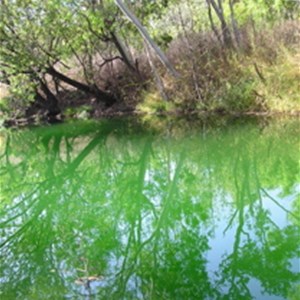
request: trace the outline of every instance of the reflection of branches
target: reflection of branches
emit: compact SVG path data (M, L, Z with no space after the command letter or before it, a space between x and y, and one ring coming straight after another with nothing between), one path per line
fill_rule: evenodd
M171 183L170 184L169 190L165 200L164 206L155 228L153 232L149 238L140 245L139 249L136 254L137 255L139 254L143 247L153 239L156 235L160 229L162 225L162 223L165 218L170 206L171 200L175 191L180 172L183 164L185 152L183 151L180 156L179 162L176 169L174 177Z
M113 134L111 142L104 143L108 130L83 140L72 135L61 139L56 131L46 142L46 151L37 146L38 156L33 158L34 151L30 152L10 184L10 173L6 170L8 184L3 194L14 198L4 212L0 213L2 237L1 242L10 237L3 250L10 254L1 268L7 275L7 290L23 285L22 272L28 271L28 285L42 277L51 276L50 287L59 283L71 297L79 297L81 287L76 287L74 281L77 277L77 257L87 257L95 270L99 269L106 278L96 297L109 298L139 297L152 298L194 298L200 295L204 298L219 299L229 299L250 298L248 280L254 278L259 281L262 289L284 295L290 284L295 282L293 271L289 271L289 262L297 255L295 243L297 228L292 226L278 230L271 224L273 216L263 205L264 193L261 189L260 173L262 165L252 159L260 154L244 151L249 145L241 145L243 152L233 151L234 155L227 156L221 161L211 149L208 138L201 152L201 159L193 157L194 151L190 148L187 164L184 159L184 153L178 153L178 144L166 139L171 144L164 148L151 137L141 140L119 139ZM210 239L218 238L222 232L230 237L224 239L229 252L219 257L219 275L212 275L210 255L205 255L210 248ZM223 201L220 221L216 223L210 211L214 194L217 198L216 203ZM11 164L15 162L13 158L21 150L12 146L9 156ZM158 145L155 158L151 155L153 145ZM229 192L233 200L231 204L227 203ZM225 198L219 197L219 191L224 192ZM215 252L220 249L212 249L212 260ZM273 268L272 279L268 274ZM196 180L199 174L203 175L200 180ZM2 160L5 171L5 156ZM21 271L15 276L15 270ZM280 213L286 215L280 208Z
M137 181L137 187L136 196L138 200L139 207L139 211L142 207L142 202L143 200L147 202L149 204L153 211L154 215L156 215L155 208L151 201L143 194L144 183L145 181L145 176L147 169L147 164L148 158L151 152L152 146L152 140L150 137L145 144L144 150L141 156L140 161L140 168ZM141 223L141 219L139 222Z
M27 228L31 226L33 222L40 214L43 210L43 209L39 210L38 210L30 220L26 223L18 230L15 232L10 236L3 242L0 244L0 248L4 247L5 245L15 238L22 234Z
M249 183L248 178L248 169L247 167L244 171L245 178L244 178L242 187L241 191L238 195L238 219L239 221L238 226L236 232L234 244L232 253L228 258L228 259L232 259L232 267L231 286L229 291L234 294L234 289L238 287L236 285L235 282L236 278L238 275L241 277L246 274L242 274L238 272L239 268L238 267L238 257L242 233L246 234L245 233L243 229L244 225L244 202L247 185ZM246 292L246 293L248 297L251 295L249 289L246 284L244 279L239 281L242 284L244 292Z
M99 144L101 140L104 141L108 133L105 134L101 133L92 140L81 152L73 161L68 167L64 173L64 175L67 174L71 173L69 172L74 172L75 170L90 152Z
M6 134L6 141L4 150L3 154L0 155L0 159L3 159L1 158L5 157L7 162L8 158L8 154L9 144L10 138L9 134Z
M272 280L278 280L265 277L261 272L261 267L269 271L273 266L273 260L278 251L272 249L270 239L266 236L270 231L270 223L275 228L276 232L280 232L278 227L273 221L264 207L262 193L269 198L284 211L289 214L298 219L298 217L284 207L275 199L261 186L256 159L259 155L255 152L254 161L250 160L250 155L243 153L243 159L239 160L241 168L240 173L238 173L238 160L236 160L233 170L234 174L234 181L236 192L236 203L237 207L230 219L228 224L223 233L225 233L232 227L232 223L236 220L237 226L234 238L233 250L221 263L221 267L224 268L220 279L220 283L228 282L230 286L227 297L234 299L237 295L247 299L252 297L247 284L250 277L259 279L262 286L268 286ZM244 230L248 215L247 211L255 222L255 230L256 238L254 238ZM275 272L280 275L287 274L288 264L284 265L281 260L279 264L275 266L280 270ZM284 277L277 276L278 279L284 280ZM248 239L242 240L244 234ZM246 204L249 209L245 210ZM261 247L256 245L261 243Z
M241 240L242 234L246 235L249 241L250 237L248 233L244 231L244 222L245 224L244 216L245 202L246 196L250 197L249 180L249 166L245 164L243 166L243 172L244 178L242 179L241 188L239 184L241 179L238 173L239 162L243 162L239 158L241 153L238 153L234 163L233 174L233 178L236 191L236 202L237 208L231 218L227 226L223 232L224 235L232 225L235 218L238 217L238 225L236 230L232 253L221 263L224 265L227 263L230 267L227 266L225 270L230 270L224 272L231 272L226 275L230 283L228 294L229 298L235 298L237 294L244 297L251 298L251 294L248 287L246 283L248 281L244 278L248 275L240 271L239 264L239 256L241 244Z
M256 160L257 155L255 155L254 160L253 166L254 170L254 176L256 188L256 192L258 196L259 206L259 212L262 216L264 214L263 203L261 194L260 189L261 189L261 185L258 174L257 165L257 158ZM266 232L265 232L262 227L260 230L261 232L262 244L266 245L265 249L269 249L268 241L266 237ZM278 228L277 224L268 216L266 214L266 218L273 226ZM272 143L270 143L269 146L269 151L271 150L270 146L271 148ZM252 206L251 204L251 208L252 210Z
M239 197L240 193L240 191L238 181L238 174L237 172L238 168L238 164L239 160L240 152L237 152L237 157L235 159L234 163L233 174L234 184L236 189L237 197ZM231 228L233 222L235 218L239 211L239 207L238 209L236 209L234 213L229 221L229 222L226 228L224 229L223 234L225 234L229 228Z
M239 211L237 208L234 213L229 221L229 222L226 228L224 229L223 234L225 234L229 228L231 228L233 222L236 216Z
M6 212L4 212L6 215L8 211L9 212L14 210L21 206L24 202L24 201L32 196L38 191L39 187L38 185L38 187L34 189L31 193L24 198L13 206L9 207L6 208ZM34 186L38 184L40 185L41 184L46 181L42 181L44 182L34 183L35 184L29 183L24 183L21 185L19 185L13 189L17 189L22 188L28 186ZM2 191L5 191L3 192L11 191L11 189L7 189Z
M150 203L151 208L153 208L151 201L143 195L143 190L145 178L147 167L147 162L151 147L152 140L148 139L145 144L144 149L139 160L140 164L140 168L136 182L136 190L135 194L136 200L135 212L134 214L138 221L138 243L142 242L141 241L141 230L142 230L141 226L142 218L141 220L142 201L145 200ZM129 255L128 255L132 241L134 241L134 230L136 226L135 220L132 221L130 231L127 244L125 251L125 254L121 269L118 275L124 273ZM127 283L131 275L129 271L123 280L122 285L121 291L124 293Z
M57 187L57 190L61 190L61 187L64 183L64 178L74 174L76 169L82 162L91 151L98 145L100 141L105 139L109 131L104 133L99 134L94 138L90 142L67 167L59 176L53 177L53 171L52 169L50 173L51 177L44 181L39 183L38 187L12 208L12 210L15 210L21 206L26 200L35 195L39 190L41 194L43 190L47 190L52 188L56 183ZM4 221L5 222L0 223L0 227L4 227L5 225L21 216L26 214L28 210L32 208L34 204L38 203L38 206L33 215L25 224L10 236L6 240L0 244L0 248L1 248L14 239L19 236L27 229L31 226L31 225L51 202L52 201L45 201L45 199L40 199L37 197L29 203L23 211L13 216L9 219ZM58 152L61 139L60 137L55 139L54 148L55 155L53 157L50 165L53 169L54 166L54 161L57 157Z
M21 211L21 212L6 220L0 223L0 228L6 227L4 226L14 220L23 215L35 204L38 199L39 198L35 198L35 199L31 201L32 202L28 204L25 211ZM33 192L28 195L17 204L13 207L8 209L11 211L13 211L20 206L22 205L20 204L25 204L23 203L37 192L39 188L36 188Z
M292 212L288 210L283 206L268 193L264 188L260 188L261 191L272 201L283 210L287 213L288 213L293 216L296 220L300 220L300 218Z
M135 252L131 261L131 265L126 268L126 264L123 264L121 271L116 275L121 277L121 274L125 274L125 270L127 273L123 281L123 289L125 288L128 281L136 265L137 261L139 255L146 245L147 245L157 238L159 232L163 222L169 210L172 198L176 189L177 184L182 167L185 155L185 149L181 154L172 182L170 183L167 195L163 204L164 206L159 218L156 224L155 228L149 238L142 242L135 251ZM154 247L157 247L155 242Z

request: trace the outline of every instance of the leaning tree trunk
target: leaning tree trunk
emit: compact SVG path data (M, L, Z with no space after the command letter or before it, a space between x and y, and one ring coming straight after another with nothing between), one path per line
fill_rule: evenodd
M180 75L179 74L174 68L164 53L153 40L150 36L148 32L138 19L123 2L123 1L119 0L115 0L116 4L125 15L134 25L138 30L142 36L145 41L146 41L156 54L160 60L167 69L174 77L178 77Z
M55 78L56 78L86 93L91 94L97 97L98 100L102 102L107 106L109 106L113 105L116 101L116 99L111 95L106 92L105 92L100 89L95 85L92 87L88 85L79 82L66 76L58 71L53 67L49 67L47 70L47 73Z

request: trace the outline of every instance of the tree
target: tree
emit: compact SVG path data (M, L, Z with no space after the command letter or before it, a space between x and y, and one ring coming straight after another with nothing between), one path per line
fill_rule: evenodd
M1 36L0 63L2 69L0 81L10 84L12 94L16 97L26 97L30 100L34 100L47 107L50 113L57 113L59 104L57 99L49 87L49 81L45 79L48 74L53 80L63 82L85 92L92 94L107 105L113 104L116 100L112 95L100 89L87 74L85 63L81 63L88 84L81 83L69 77L57 70L58 65L66 66L64 61L75 56L81 61L80 55L88 49L93 52L92 44L106 43L106 32L112 25L103 18L96 19L95 11L87 5L89 1L55 0L41 2L34 0L1 2L1 17L0 28ZM96 35L94 31L89 30L95 20L99 26L98 31L102 34ZM94 53L87 52L91 55Z
M216 30L212 20L211 11L211 6L215 12L215 13L219 20L221 25L221 37L222 35L224 45L229 48L233 46L233 43L231 33L225 17L223 6L223 0L217 0L219 1L213 0L207 0L209 17L210 17L212 28L216 34Z
M142 36L149 45L154 51L157 55L161 61L173 76L177 77L178 75L177 71L173 68L172 64L171 64L166 56L157 45L150 36L146 29L144 27L139 20L129 9L121 0L115 0L115 3L136 27L139 31Z

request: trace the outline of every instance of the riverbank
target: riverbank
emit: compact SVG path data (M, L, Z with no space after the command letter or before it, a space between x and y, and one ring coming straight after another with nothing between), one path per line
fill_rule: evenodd
M241 32L243 32L243 40L239 48L227 49L217 46L217 41L211 36L204 35L190 38L189 44L185 46L184 41L176 41L175 45L171 46L169 52L174 59L176 66L180 66L179 71L182 77L175 79L166 75L161 77L163 82L168 101L160 101L162 97L157 88L152 88L144 97L143 102L137 105L140 110L146 112L165 111L177 109L189 110L221 111L226 113L237 112L246 113L250 112L269 113L278 112L293 113L300 110L300 50L299 46L300 36L300 26L298 22L287 22L268 29L262 29L253 36L250 28L245 27Z
M126 111L118 110L103 111L96 117L98 118L92 117L84 111L71 117L66 117L62 115L57 116L53 120L46 116L34 115L27 118L13 118L4 120L2 119L0 126L15 128L20 128L30 126L38 126L44 124L54 124L78 120L94 120L101 119L122 118L126 117L130 118L134 117L150 123L163 121L163 119L170 118L179 118L183 119L192 118L198 119L205 118L246 118L250 117L267 118L279 118L284 117L300 118L300 111L267 111L263 112L253 111L235 111L227 112L219 110L209 111L201 110L179 111L181 110L171 111L143 112L132 109L127 109Z
M92 95L64 86L56 90L49 80L49 86L59 101L59 112L53 114L49 113L47 106L42 106L33 101L21 103L12 101L8 92L2 84L1 89L0 118L5 126L23 126L44 123L55 123L73 119L94 119L121 116L143 116L149 118L156 116L205 115L205 114L242 116L253 115L280 115L299 116L300 112L300 51L299 47L300 25L298 21L288 21L268 29L264 28L254 33L247 26L241 30L242 36L241 45L229 49L222 47L211 33L193 34L179 37L170 43L166 52L179 74L178 78L169 75L156 60L151 68L147 59L141 54L139 58L140 78L135 77L121 64L114 64L116 77L106 77L106 84L114 88L109 93L115 92L114 96L118 102L108 107ZM75 69L70 69L68 75L81 82L85 80L78 75ZM104 86L102 82L98 82L98 86Z

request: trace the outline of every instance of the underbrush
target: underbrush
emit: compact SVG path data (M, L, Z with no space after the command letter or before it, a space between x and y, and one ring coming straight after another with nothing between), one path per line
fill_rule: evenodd
M210 35L195 35L189 38L189 45L185 44L184 39L179 39L171 44L169 53L180 74L180 78L172 78L166 73L162 75L165 91L168 96L168 101L163 100L154 84L144 95L143 100L136 108L141 111L148 112L175 110L197 110L231 112L300 112L300 106L299 86L300 80L300 58L299 39L300 25L296 22L288 22L285 24L281 24L270 29L262 29L254 34L248 27L241 30L243 37L243 44L238 48L226 50L220 46L214 37Z
M129 108L148 115L200 111L229 113L262 112L300 113L300 50L299 46L300 36L300 23L296 21L289 21L269 28L255 29L248 25L240 29L241 37L241 45L228 49L223 47L213 33L190 33L186 36L180 36L170 44L167 54L180 75L177 79L169 75L158 61L154 62L155 70L150 66L146 53L140 53L138 60L138 74L127 69L125 64L119 61L114 62L110 67L105 67L95 74L95 84L104 90L111 92L118 101L110 110L111 114L125 111ZM93 96L62 86L60 93L56 93L62 113L66 118L80 118L84 119L103 115L104 105ZM11 99L10 95L2 89L0 97L0 118L5 119L36 115L43 112L42 108L35 109L34 102L27 101L27 97L23 96L24 101ZM85 82L84 77L73 67L68 71L67 75L81 82ZM154 74L160 76L159 80L154 80ZM50 81L49 86L55 94L54 88ZM161 86L156 86L159 81Z

